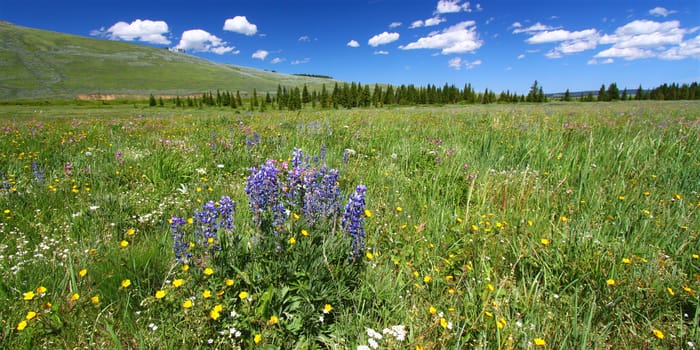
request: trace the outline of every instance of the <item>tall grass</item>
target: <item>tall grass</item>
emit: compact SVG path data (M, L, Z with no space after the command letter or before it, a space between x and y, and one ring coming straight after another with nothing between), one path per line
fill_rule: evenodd
M0 294L1 344L10 348L174 348L187 347L354 348L376 344L389 348L620 348L697 348L700 335L700 245L698 241L700 198L700 106L696 103L626 103L485 106L251 113L207 110L135 109L124 105L92 108L0 106L0 172ZM288 161L294 147L315 156L326 146L326 164L340 171L338 182L346 199L359 183L367 186L366 245L362 261L351 269L342 258L333 267L313 258L350 249L347 241L326 240L324 246L301 241L300 229L309 229L317 243L335 231L329 226L313 228L289 221L298 250L285 257L254 249L257 231L247 207L245 188L249 169L269 160ZM175 261L168 219L174 216L188 218L205 203L229 195L237 204L232 239L219 254L214 277L184 271ZM405 326L405 339L392 335L391 326ZM209 317L214 304L222 304L222 318ZM224 292L210 299L202 296L204 289ZM171 285L176 278L187 279L184 290ZM195 299L191 310L180 306L189 295ZM168 291L163 300L155 297L159 290ZM385 333L381 340L369 329ZM289 235L280 242L289 246ZM250 298L238 298L243 290Z

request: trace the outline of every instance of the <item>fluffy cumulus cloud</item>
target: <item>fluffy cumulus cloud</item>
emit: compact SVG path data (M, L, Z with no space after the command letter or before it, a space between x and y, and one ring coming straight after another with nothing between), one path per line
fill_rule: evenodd
M527 27L523 27L521 23L519 22L515 22L510 26L515 29L513 30L513 34L538 32L550 30L554 29L553 27L545 25L539 22L538 22L531 26Z
M270 62L270 63L275 64L277 64L285 61L285 59L284 58L277 57L273 58Z
M417 20L411 23L410 27L408 27L412 29L415 28L424 27L435 26L446 21L446 19L438 16L434 16L425 20Z
M671 14L677 12L675 11L669 10L665 8L661 7L656 7L650 10L649 9L649 14L660 17L666 17Z
M169 31L167 23L163 21L141 20L137 18L134 22L128 23L121 21L116 23L106 30L102 29L91 33L93 35L105 36L112 40L139 41L155 44L161 44L166 45L172 42L164 36Z
M350 40L346 45L350 47L354 47L355 48L360 46L360 44L355 40Z
M388 55L389 53L388 51L382 50L378 50L374 52L374 55Z
M483 41L479 39L474 21L463 21L445 29L440 32L435 32L428 35L406 45L400 46L402 50L423 49L440 49L442 54L457 54L461 53L474 52L483 45Z
M384 45L395 41L399 39L399 33L393 32L391 33L387 32L383 32L383 33L375 35L368 40L368 45L373 46L371 47L376 47L380 45Z
M596 48L600 36L597 30L593 29L589 29L578 31L571 31L560 29L554 30L543 30L535 33L525 41L531 44L551 43L555 42L559 43L555 48L545 55L549 58L559 58L566 54L570 54L584 51Z
M257 27L255 24L251 24L247 19L246 16L236 16L230 19L226 19L223 29L225 30L234 32L250 36L257 33Z
M439 0L435 12L438 13L455 13L463 11L467 12L471 12L470 3L466 2L460 5L460 0ZM476 7L480 9L480 4Z
M265 50L257 50L257 51L253 53L251 57L256 59L265 60L266 58L269 54L269 52Z
M231 46L227 46L227 43L223 41L219 38L201 29L194 29L183 32L180 42L175 48L187 51L202 52L210 52L218 54L222 54L230 52L237 53L239 52L234 50L235 48Z
M632 60L655 57L675 60L689 58L700 58L700 49L697 37L684 41L684 36L694 31L681 28L679 21L673 21L659 22L647 20L635 20L616 29L614 33L600 38L600 44L612 45L613 46L596 54L595 58L621 58L627 60Z
M396 28L401 26L402 24L402 22L393 22L388 26L391 28Z
M464 60L459 57L454 57L448 61L448 66L456 70L460 70L464 67L469 70L474 68L482 63L482 61L480 60L470 61Z

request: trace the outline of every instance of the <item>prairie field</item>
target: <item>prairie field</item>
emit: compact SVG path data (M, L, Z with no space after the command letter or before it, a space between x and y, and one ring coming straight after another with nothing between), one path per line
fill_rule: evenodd
M252 112L229 109L190 109L90 104L79 106L0 106L0 347L11 349L215 349L310 349L694 349L700 346L700 102L627 101L614 103L575 103Z

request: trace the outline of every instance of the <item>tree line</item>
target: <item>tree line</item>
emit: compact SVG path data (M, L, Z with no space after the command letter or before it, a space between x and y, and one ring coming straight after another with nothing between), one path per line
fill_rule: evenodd
M700 100L700 89L697 82L689 84L664 84L651 89L644 89L641 85L631 92L625 87L621 92L616 83L603 84L595 95L594 91L573 94L568 90L561 96L547 96L539 82L535 81L531 86L527 94L519 94L505 90L499 94L487 88L478 93L468 82L460 89L453 84L440 86L430 84L426 86L404 85L397 86L375 84L372 88L369 84L354 83L335 83L330 91L324 83L319 91L309 90L307 86L289 88L278 85L276 93L265 92L264 96L258 94L255 88L249 93L245 92L242 97L240 91L210 91L199 96L188 96L163 99L150 95L149 106L165 106L165 101L178 107L225 107L264 111L269 109L290 110L299 110L309 106L313 108L343 108L426 105L511 103L540 103L559 100L564 101L599 102L634 100Z

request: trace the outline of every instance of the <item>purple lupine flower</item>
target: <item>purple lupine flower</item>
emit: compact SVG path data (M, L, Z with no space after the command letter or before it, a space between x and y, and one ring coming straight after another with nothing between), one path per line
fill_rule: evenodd
M345 208L341 225L344 230L351 236L352 242L352 247L351 258L353 261L361 257L364 249L364 241L366 234L364 228L365 202L366 186L362 185L358 185L353 193L349 197L348 202Z
M280 203L280 188L277 176L278 171L271 160L269 160L259 168L251 168L251 174L247 180L247 185L245 190L248 196L250 209L253 215L253 220L257 227L261 227L266 214L270 210L274 210Z
M32 169L32 172L35 180L43 184L45 179L44 172L38 165L37 161L33 161L31 165Z
M177 261L182 263L186 263L191 255L187 250L189 246L189 242L185 240L184 232L182 227L186 221L182 218L174 216L171 219L170 230L171 228L171 236L173 239L173 248Z
M338 171L324 166L317 171L315 170L306 174L304 178L304 197L302 209L309 224L313 224L319 220L324 219L332 219L340 210L340 190L338 186Z
M203 210L194 213L194 218L195 230L194 235L199 245L204 247L208 247L212 244L216 243L217 239L217 220L219 216L219 212L214 202L213 201L209 201L203 205Z
M285 190L285 193L287 201L291 206L297 206L301 201L303 185L302 175L304 171L303 153L302 153L301 149L295 148L292 155L291 163L291 167L288 171L287 180L287 186Z

